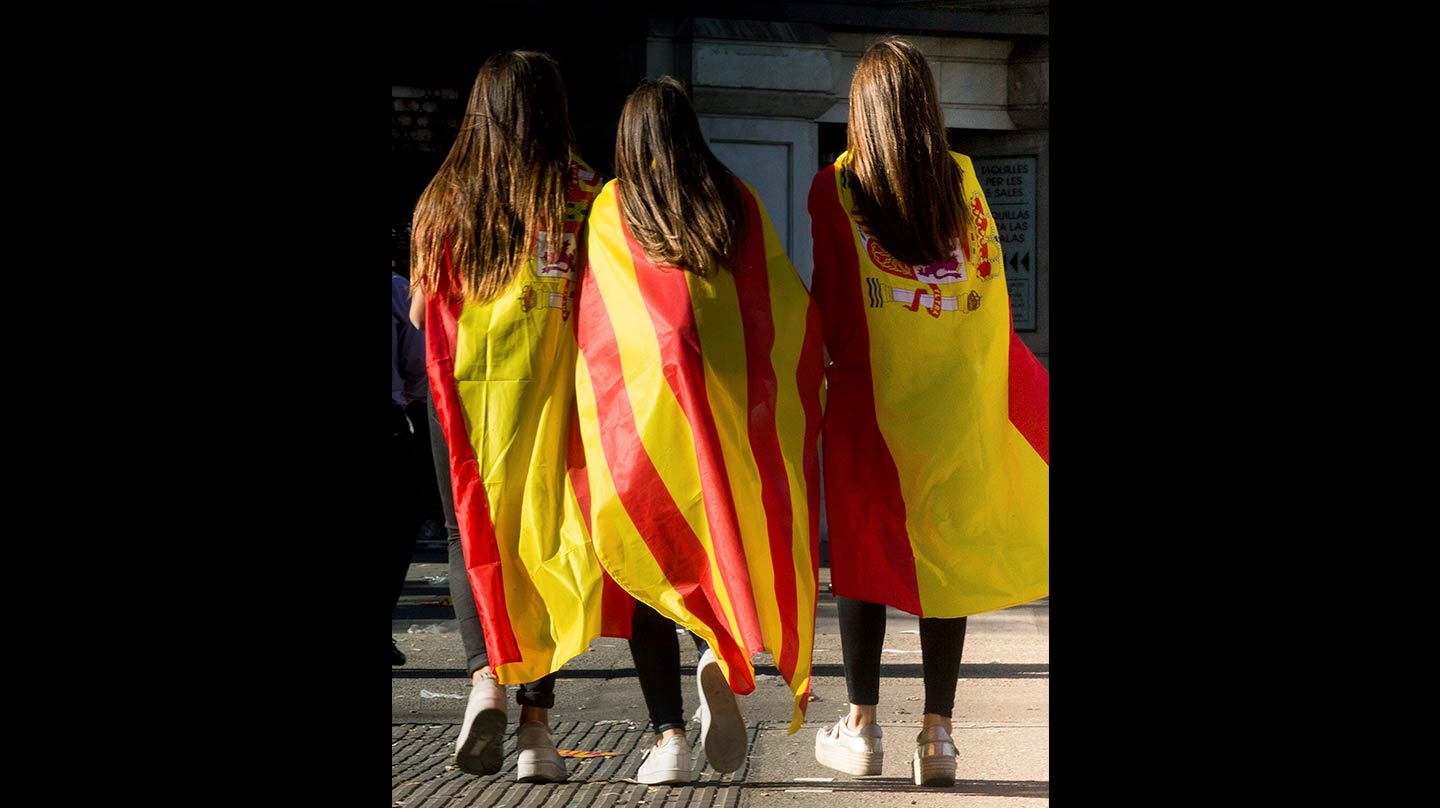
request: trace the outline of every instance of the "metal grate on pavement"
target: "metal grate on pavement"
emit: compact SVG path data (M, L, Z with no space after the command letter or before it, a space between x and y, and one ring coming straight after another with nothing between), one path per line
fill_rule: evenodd
M698 742L698 728L692 727L687 737L695 751L694 783L653 786L637 783L633 778L642 760L642 752L654 739L647 725L624 721L556 721L551 730L558 749L580 755L564 757L570 778L566 783L516 783L515 728L512 724L505 739L505 763L495 775L481 776L462 772L453 763L454 742L460 728L458 724L392 724L392 808L599 808L611 806L685 806L689 808L736 805L748 760L734 773L722 775L709 768Z

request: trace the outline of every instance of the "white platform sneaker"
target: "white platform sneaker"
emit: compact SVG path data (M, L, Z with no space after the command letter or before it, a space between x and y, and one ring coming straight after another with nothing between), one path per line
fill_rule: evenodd
M819 731L816 738L815 755L818 762L827 767L849 774L860 776L880 775L883 768L883 729L877 724L868 724L856 730L850 730L847 725L847 717L843 717L835 724Z

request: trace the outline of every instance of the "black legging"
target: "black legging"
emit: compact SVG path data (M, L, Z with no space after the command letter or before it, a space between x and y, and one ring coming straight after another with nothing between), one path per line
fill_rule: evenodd
M431 396L426 399L430 425L430 441L447 537L448 563L448 580L455 616L467 659L467 671L470 675L489 664L488 653L472 589L469 583L455 510L452 483L449 472L449 449ZM551 673L537 681L520 685L517 697L518 704L548 709L553 708L555 701L554 691L556 674Z
M879 704L880 670L887 615L886 606L836 596L848 700L853 705L874 706ZM925 699L924 712L951 718L967 623L967 617L954 618L921 618L919 622Z
M657 734L669 729L683 729L686 724L683 707L679 642L675 623L644 603L637 601L632 622L632 635L629 645L652 726ZM709 645L698 635L690 632L699 653L703 654Z

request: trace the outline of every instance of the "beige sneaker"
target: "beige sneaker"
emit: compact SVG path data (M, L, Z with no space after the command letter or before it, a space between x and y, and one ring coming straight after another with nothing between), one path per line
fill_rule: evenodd
M883 768L883 729L877 724L869 724L853 731L847 727L847 717L842 717L837 723L817 733L815 752L816 760L824 766L849 774L860 776L880 775Z
M567 781L567 770L554 742L549 727L538 721L530 721L520 725L517 731L517 759L516 782L558 783Z
M916 748L912 762L912 771L916 785L949 787L954 785L957 765L957 751L952 739L943 727L937 725L926 728L917 736Z
M722 672L711 649L707 649L700 658L697 670L697 679L700 701L701 733L699 743L710 766L720 773L731 773L740 768L746 758L747 742L746 728L735 694Z
M467 773L481 775L494 774L501 769L503 761L503 740L508 721L506 709L506 690L492 674L483 674L479 684L475 685L470 695L460 735L456 742L455 758L457 766Z
M639 768L636 779L641 783L650 785L690 783L693 779L693 752L685 736L672 736L661 745L651 747L643 751L644 760Z

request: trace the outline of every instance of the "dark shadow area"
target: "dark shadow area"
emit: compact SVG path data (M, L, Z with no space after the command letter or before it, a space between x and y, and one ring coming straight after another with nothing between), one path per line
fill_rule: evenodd
M571 119L583 158L595 169L611 177L615 134L623 100L644 75L648 3L624 4L601 2L519 2L499 0L447 11L448 20L409 40L395 36L396 45L386 52L389 87L377 88L376 106L387 103L378 95L395 87L411 88L429 108L423 137L414 137L416 111L392 108L398 99L391 99L390 208L388 215L395 238L392 248L399 254L408 244L407 230L416 199L439 167L453 141L475 78L483 62L497 51L514 48L542 50L557 58L567 87Z
M434 582L427 580L417 580L413 579L407 579L403 592L403 596L423 598L449 597L450 593L448 579ZM412 564L417 563L412 557Z

